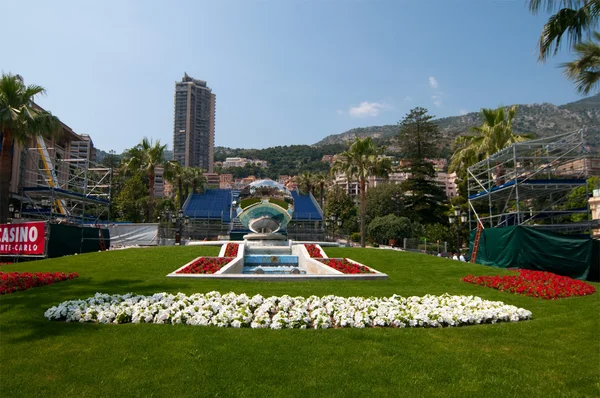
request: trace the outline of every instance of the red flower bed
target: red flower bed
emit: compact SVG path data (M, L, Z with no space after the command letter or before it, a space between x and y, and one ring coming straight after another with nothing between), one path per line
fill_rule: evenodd
M345 258L341 259L324 259L318 260L325 264L345 274L351 274L374 273L368 267L359 265L355 263L349 261Z
M318 245L312 244L304 244L311 258L323 258L321 252L317 246Z
M519 275L512 276L477 276L469 275L463 278L462 281L492 288L502 291L507 291L512 293L521 294L531 297L546 299L553 299L577 296L589 295L595 293L595 288L587 283L577 280L547 272L518 269Z
M235 243L228 243L226 247L224 256L227 257L236 257L238 253L238 247L239 245Z
M233 260L233 258L221 257L200 257L191 264L180 270L176 272L179 274L213 274L220 270L226 264Z
M22 273L16 272L7 272L9 273L0 272L0 295L12 293L18 291L27 290L34 287L49 285L57 282L75 278L79 276L77 273L63 273L59 272L53 273L48 272L30 273L26 272Z

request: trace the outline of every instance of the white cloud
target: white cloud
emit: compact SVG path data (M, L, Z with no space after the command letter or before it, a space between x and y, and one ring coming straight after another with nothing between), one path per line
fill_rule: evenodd
M379 115L381 110L386 109L391 107L384 103L370 102L361 102L358 106L354 107L350 107L348 112L350 116L355 117L361 118L366 117L375 117Z
M441 95L433 95L431 98L434 105L438 106L436 107L441 107L443 103L443 101Z
M438 81L437 81L435 77L431 76L429 78L429 84L431 88L436 89L439 87Z
M413 98L409 96L406 96L404 99L404 101L411 102L413 101Z
M339 115L343 115L344 113L345 112L341 110L337 110L337 114Z
M468 111L464 109L460 109L459 111L460 115L465 115L469 112Z

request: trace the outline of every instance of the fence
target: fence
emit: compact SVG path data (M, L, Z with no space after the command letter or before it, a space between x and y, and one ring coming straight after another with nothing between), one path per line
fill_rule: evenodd
M430 241L426 239L412 238L404 238L403 243L403 249L407 251L419 252L432 253L446 253L448 250L448 243L439 241Z

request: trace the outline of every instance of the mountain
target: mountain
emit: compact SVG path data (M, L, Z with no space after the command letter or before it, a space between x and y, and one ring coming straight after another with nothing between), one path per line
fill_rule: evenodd
M587 137L587 141L593 152L598 152L600 148L600 93L577 101L559 106L547 103L539 104L528 104L518 105L517 115L513 123L513 128L516 133L533 133L538 137L546 137L576 130L583 128ZM314 145L318 146L336 144L352 141L357 137L372 137L383 143L394 146L394 138L398 133L399 125L386 125L351 129L341 134L329 135ZM473 112L465 115L435 119L438 125L447 146L459 135L468 132L471 127L480 125L482 121L478 112Z

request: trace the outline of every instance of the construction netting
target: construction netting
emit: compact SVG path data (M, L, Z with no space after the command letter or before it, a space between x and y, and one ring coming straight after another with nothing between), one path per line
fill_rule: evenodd
M476 262L480 264L502 268L520 268L533 270L546 271L578 279L598 281L599 277L600 262L599 258L600 242L589 237L565 235L523 226L512 226L501 228L487 228L482 231L480 239ZM471 230L469 257L473 247L476 230Z

